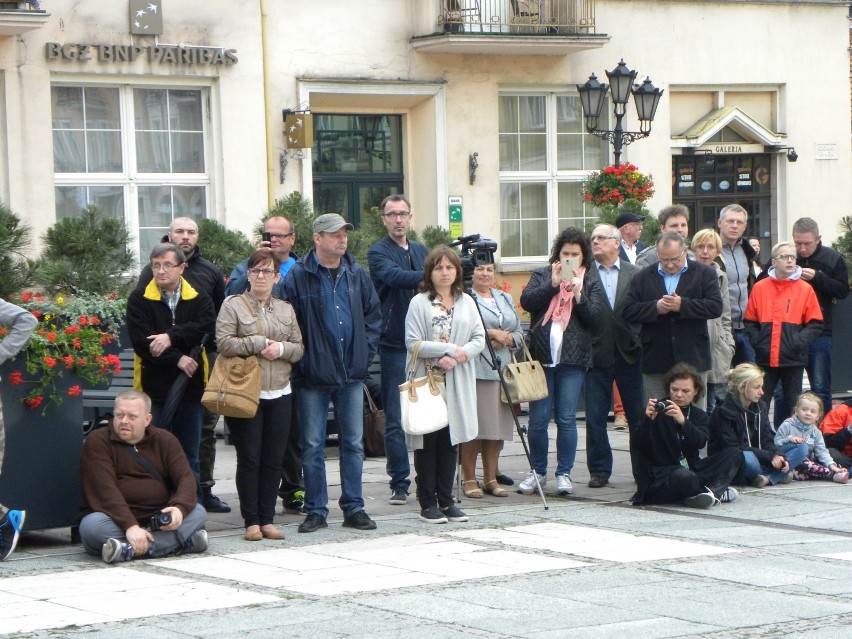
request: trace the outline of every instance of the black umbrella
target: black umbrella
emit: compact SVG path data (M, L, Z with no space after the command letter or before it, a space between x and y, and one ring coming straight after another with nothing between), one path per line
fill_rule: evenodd
M161 414L157 425L163 428L170 428L178 407L182 400L190 379L186 374L181 371L172 385L165 400ZM199 344L192 349L189 356L200 364L199 359L204 346L209 340L208 334L204 333Z

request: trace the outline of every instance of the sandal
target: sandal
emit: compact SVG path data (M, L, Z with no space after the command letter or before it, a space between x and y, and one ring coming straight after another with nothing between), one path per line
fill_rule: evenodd
M481 489L477 480L473 479L474 480L466 480L462 482L462 486L464 495L469 498L473 498L478 499L483 498L483 493ZM473 484L474 488L470 489L466 487Z
M486 483L484 489L485 493L497 497L507 497L509 493L503 488L496 479L490 481Z

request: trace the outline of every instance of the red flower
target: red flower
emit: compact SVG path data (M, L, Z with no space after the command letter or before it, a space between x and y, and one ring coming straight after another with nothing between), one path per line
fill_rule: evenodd
M78 385L74 385L69 388L67 392L68 396L77 396L81 395L82 391L81 387Z
M33 296L31 292L23 292L25 293L21 293L20 298L22 302L29 302L31 301Z
M88 317L84 315L79 317L79 324L82 326L86 326L88 323Z
M78 366L84 366L87 364L87 360L85 359L79 359L77 363Z
M66 368L69 369L73 367L74 363L74 357L70 355L62 357L62 361L64 362Z
M72 345L75 349L79 350L82 349L82 345L80 339L76 336L72 341Z
M37 408L42 402L44 398L40 395L37 395L36 397L24 399L24 403L28 408L33 409Z
M42 313L40 311L36 310L30 310L31 314L38 319L39 319L42 317Z
M98 316L92 315L89 319L90 324L95 325L100 324L101 320L97 317Z
M57 362L56 358L48 356L44 356L44 361L47 366L51 368L55 367L55 366Z
M21 371L16 370L9 374L8 379L9 383L13 385L17 385L23 382L23 377Z
M73 325L66 327L65 331L67 335L72 335L80 331L81 329L79 325Z
M5 337L8 333L8 329L5 327L0 327L0 337Z
M47 341L51 343L55 342L56 338L56 333L54 332L47 332L46 337Z

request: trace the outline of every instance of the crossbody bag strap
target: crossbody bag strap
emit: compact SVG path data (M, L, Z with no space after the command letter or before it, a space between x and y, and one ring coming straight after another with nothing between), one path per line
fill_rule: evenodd
M147 472L168 489L171 490L169 485L157 469L153 465L150 461L143 457L135 445L125 445L128 452Z

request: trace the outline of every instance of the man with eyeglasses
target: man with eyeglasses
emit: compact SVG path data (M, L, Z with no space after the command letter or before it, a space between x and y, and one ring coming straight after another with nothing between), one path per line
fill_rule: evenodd
M756 279L752 265L757 253L744 237L747 228L748 214L740 204L730 204L721 209L718 221L718 226L722 244L721 261L720 266L726 273L728 280L728 294L730 298L732 327L735 344L735 352L731 363L732 367L745 362L755 362L755 355L744 329L744 315L749 296Z
M710 341L707 320L719 317L723 310L721 294L715 269L687 258L686 238L677 232L665 232L658 239L655 246L659 262L641 270L632 280L622 316L627 321L641 324L642 362L644 389L647 396L660 398L667 394L664 379L666 372L679 362L690 364L697 370L705 389L708 374L712 366ZM706 394L695 400L702 410L706 410Z
M371 278L380 300L382 317L379 351L381 370L381 391L386 420L384 437L385 441L386 465L391 493L389 500L390 505L405 505L408 495L410 468L407 444L402 429L398 385L405 382L406 349L404 340L405 332L405 319L409 304L423 278L423 262L429 250L422 244L407 238L412 218L410 201L403 194L394 194L386 197L380 205L381 219L388 234L370 247L368 257Z
M849 294L849 276L847 267L842 255L831 247L826 246L822 243L817 223L812 218L804 217L795 221L792 228L792 237L795 244L797 255L796 263L802 270L801 279L806 282L814 289L822 311L824 324L822 334L811 343L806 368L811 388L823 400L825 413L831 411L832 327L832 312L834 300L845 299Z
M607 433L607 417L613 398L613 381L618 384L630 432L643 419L644 399L641 359L640 325L627 323L622 316L630 283L640 270L619 255L622 239L619 230L609 224L595 226L590 239L591 251L594 259L588 271L589 279L599 279L608 303L603 308L599 321L592 329L592 345L593 363L585 378L586 424L586 448L587 464L590 474L589 487L596 488L607 486L612 472L613 457Z
M216 315L213 302L209 295L196 289L183 277L186 267L185 253L176 244L160 243L152 249L149 259L154 278L143 288L137 288L129 296L126 309L128 334L135 353L134 371L135 388L148 394L153 402L153 423L172 432L180 442L197 481L200 482L199 450L203 413L200 401L207 380L208 366L206 352L202 351L201 363L190 357L191 351L200 344L205 333L211 342L215 337ZM163 424L160 419L169 391L180 374L189 377L189 381L171 424Z
M296 397L294 393L293 412L282 467L282 476L278 494L282 501L283 511L290 514L305 514L304 505L304 488L302 478L302 454ZM284 279L299 257L292 251L296 238L295 230L292 221L286 217L276 215L264 220L262 239L258 246L258 250L267 250L280 260L279 272L281 276L272 289L272 296L284 300ZM249 286L247 269L248 257L232 269L225 291L227 295L242 294ZM266 233L269 239L263 239Z
M160 242L169 242L180 247L186 257L186 264L183 276L195 289L210 296L214 305L214 310L218 314L225 296L225 287L224 278L217 266L203 257L199 243L200 235L198 225L195 220L185 217L178 217L171 222L168 233L162 238ZM231 507L212 492L216 451L216 442L215 429L220 416L203 409L202 431L199 452L202 505L208 512L227 513L231 511ZM154 277L149 263L142 269L137 284L137 288L145 288ZM215 336L211 334L207 347L207 352L210 368L215 363L216 351Z
M823 332L823 316L817 296L813 288L802 279L802 268L796 264L796 250L790 242L780 242L772 248L770 264L766 277L758 281L752 290L744 316L744 325L755 354L755 362L764 372L764 388L771 390L780 382L783 394L783 402L776 401L775 413L782 412L781 421L788 417L786 407L791 405L802 391L802 375L808 361L809 347ZM768 391L761 400L767 415L773 393Z

